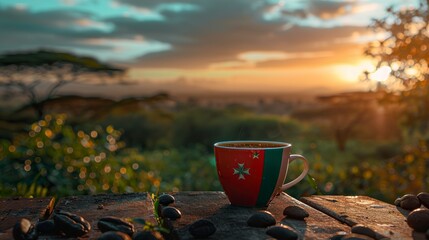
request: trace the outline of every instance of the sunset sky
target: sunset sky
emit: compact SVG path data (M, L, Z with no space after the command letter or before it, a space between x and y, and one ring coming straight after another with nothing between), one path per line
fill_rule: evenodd
M385 8L392 5L398 8L418 6L418 0L351 0L345 1L325 0L213 0L176 1L134 0L0 0L0 53L44 48L71 52L95 57L101 60L127 67L130 78L140 81L140 87L128 90L132 94L139 89L156 89L173 91L183 89L198 91L285 92L301 91L322 92L360 90L368 89L368 84L357 81L361 72L371 66L369 60L363 57L363 45L377 37L367 28L373 18L383 17Z

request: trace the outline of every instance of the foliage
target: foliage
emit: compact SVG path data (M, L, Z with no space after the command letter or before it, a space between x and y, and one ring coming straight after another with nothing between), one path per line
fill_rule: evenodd
M266 115L258 115L249 111L244 110L228 109L224 110L218 109L196 108L184 109L177 113L172 124L172 137L171 144L178 147L185 148L193 147L199 145L204 146L207 150L211 150L214 143L219 141L232 140L271 140L286 141L299 134L301 126L296 122L285 117Z
M104 126L112 125L121 130L123 133L121 137L127 144L127 146L148 149L155 149L171 147L171 130L173 122L173 116L169 113L158 111L138 111L125 114L111 114L99 123Z
M117 68L106 64L101 63L95 59L91 57L81 57L71 54L72 53L57 52L45 50L39 50L32 52L26 52L5 54L0 57L0 66L4 67L7 66L15 66L16 68L25 67L40 67L45 65L45 67L49 67L51 71L58 67L62 65L68 65L76 71L87 72L99 72L97 71L106 72L120 72L124 69Z
M291 116L307 122L312 122L316 124L321 128L326 129L327 133L335 140L339 151L346 151L347 142L353 139L363 138L370 132L371 138L374 138L374 133L378 133L380 136L380 127L373 123L382 117L378 115L381 106L378 102L380 93L366 92L362 92L360 93L345 93L318 97L318 101L321 103L321 107L315 107L308 109L304 109L293 112ZM370 120L376 120L372 123L369 123Z
M124 73L124 69L114 67L100 62L93 58L77 56L69 53L57 52L53 51L39 50L39 51L5 54L0 56L0 87L6 90L4 95L5 99L14 98L18 96L25 97L28 101L28 105L34 109L38 119L41 119L44 113L44 101L48 100L55 95L58 90L65 85L71 83L97 83L118 82L120 76Z
M101 122L103 127L93 123L71 127L64 115L49 116L32 124L26 135L16 134L11 141L1 140L0 167L5 172L0 177L0 195L9 195L31 196L89 194L109 192L155 191L222 190L218 180L212 146L215 141L230 139L262 139L293 142L292 152L304 155L309 160L311 177L287 190L288 194L296 197L318 193L352 195L363 194L391 202L398 195L409 192L419 192L428 187L424 185L429 180L424 173L428 159L427 142L422 141L418 147L409 147L404 150L399 142L374 140L366 141L353 139L349 140L347 151L339 151L335 141L318 127L281 116L255 114L247 110L227 109L206 109L193 107L183 111L166 114L158 111L134 112L135 119L127 121L130 115L112 116ZM125 134L108 124L110 120L127 131L136 130L134 145L125 145L126 138L122 138ZM287 177L287 181L297 178L303 168L297 161L291 164ZM163 129L158 135L150 130ZM398 187L392 189L391 183Z
M63 195L105 192L126 192L151 189L152 186L159 185L159 181L155 176L147 174L135 159L123 158L117 156L116 152L123 147L123 142L119 141L121 133L109 125L105 130L99 127L89 132L74 129L65 123L65 115L53 116L47 115L44 119L32 124L27 135L17 135L12 142L5 140L1 141L0 168L5 171L0 177L0 182L3 183L2 189L12 189L13 193L21 195L20 186L40 186L48 189L50 195Z
M249 110L225 109L212 109L200 107L187 107L175 112L168 112L159 110L143 111L137 111L126 114L111 114L105 119L99 122L102 126L113 125L119 129L123 130L122 139L126 142L128 147L142 148L145 149L185 148L189 149L203 146L207 152L211 151L214 142L225 140L252 139L260 139L286 141L291 138L296 137L305 129L297 122L289 118L272 115L257 115Z
M386 17L374 20L372 26L373 30L385 36L382 40L371 42L364 53L377 61L375 72L384 67L390 69L390 81L387 82L388 87L393 90L398 89L398 85L402 85L400 99L401 103L405 104L405 126L412 132L416 132L428 134L429 128L429 66L429 1L422 1L419 8L411 8L396 10L392 7L388 8ZM371 80L371 72L365 73L367 79Z

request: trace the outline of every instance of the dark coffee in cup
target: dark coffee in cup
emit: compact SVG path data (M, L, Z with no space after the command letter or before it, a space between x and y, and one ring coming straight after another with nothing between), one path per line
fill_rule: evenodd
M219 144L219 146L234 148L276 148L288 146L287 145L287 144L266 143L256 142L238 142L236 143L227 143Z

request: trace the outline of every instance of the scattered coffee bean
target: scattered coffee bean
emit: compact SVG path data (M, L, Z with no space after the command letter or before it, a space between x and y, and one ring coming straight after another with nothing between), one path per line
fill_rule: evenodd
M131 240L131 237L126 234L122 232L116 231L107 231L109 232L105 232L96 240Z
M84 235L89 232L91 228L90 223L80 216L73 214L69 212L63 211L59 210L61 211L56 212L53 217L56 228L63 232L64 233L68 236L73 237L78 237Z
M419 199L415 195L411 194L407 194L402 197L401 198L400 207L407 210L413 210L419 208L421 204L420 203Z
M120 218L114 217L106 217L99 219L99 220L97 224L98 228L101 232L116 231L122 232L131 236L133 235L135 231L134 226L133 224L126 221Z
M283 215L289 218L290 218L301 220L305 220L303 219L309 216L309 215L307 211L302 208L298 206L287 206L283 211Z
M252 227L260 227L262 228L274 225L276 224L276 221L274 217L271 212L265 211L259 211L255 213L247 220L247 224Z
M161 215L162 217L167 218L171 220L175 220L181 218L181 212L177 208L169 206L167 206L162 208Z
M12 233L15 240L33 240L38 238L37 233L34 228L34 227L28 219L22 218L24 219L21 219L14 225Z
M413 211L408 215L407 220L407 224L416 231L419 232L424 232L428 230L429 228L429 209L419 208Z
M159 232L155 231L140 231L133 235L133 240L162 240L164 239L162 235Z
M52 220L47 220L39 222L36 224L36 228L37 232L41 235L53 235L57 233L57 231L55 227L54 221L51 219Z
M175 198L172 195L168 194L163 194L161 195L160 195L158 199L159 203L160 204L164 206L168 206L168 205L173 203L175 202Z
M209 236L215 233L216 229L215 225L210 220L202 219L195 222L189 227L189 231L193 237L194 236L196 238L204 238Z
M347 232L343 231L338 231L340 232L336 232L335 235L330 238L330 240L340 240L345 236L347 235Z
M353 233L345 235L342 239L341 237L341 240L372 240L375 238L367 237L369 236Z
M298 239L298 234L294 229L290 227L285 225L280 225L282 226L273 226L268 228L266 232L266 234L276 239L283 240L294 240Z
M394 205L400 207L401 199L402 198L396 198L394 202Z
M421 204L425 206L427 208L429 208L429 193L423 192L422 192L417 195L417 196Z
M368 227L364 225L360 224L356 224L351 228L351 232L354 233L364 235L372 238L376 238L376 234L375 231Z

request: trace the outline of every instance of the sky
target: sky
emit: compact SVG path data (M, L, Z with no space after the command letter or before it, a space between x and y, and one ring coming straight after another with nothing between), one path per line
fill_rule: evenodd
M19 51L27 51L43 48L91 56L103 61L127 68L128 77L138 82L140 87L131 87L121 90L133 95L146 90L159 90L192 92L207 91L288 93L293 92L311 92L318 93L360 90L366 90L371 86L358 80L362 72L372 67L372 61L364 57L363 50L367 43L379 37L368 29L371 19L384 17L386 7L393 6L399 8L418 6L418 0L343 0L191 0L187 1L153 0L0 0L0 54Z

